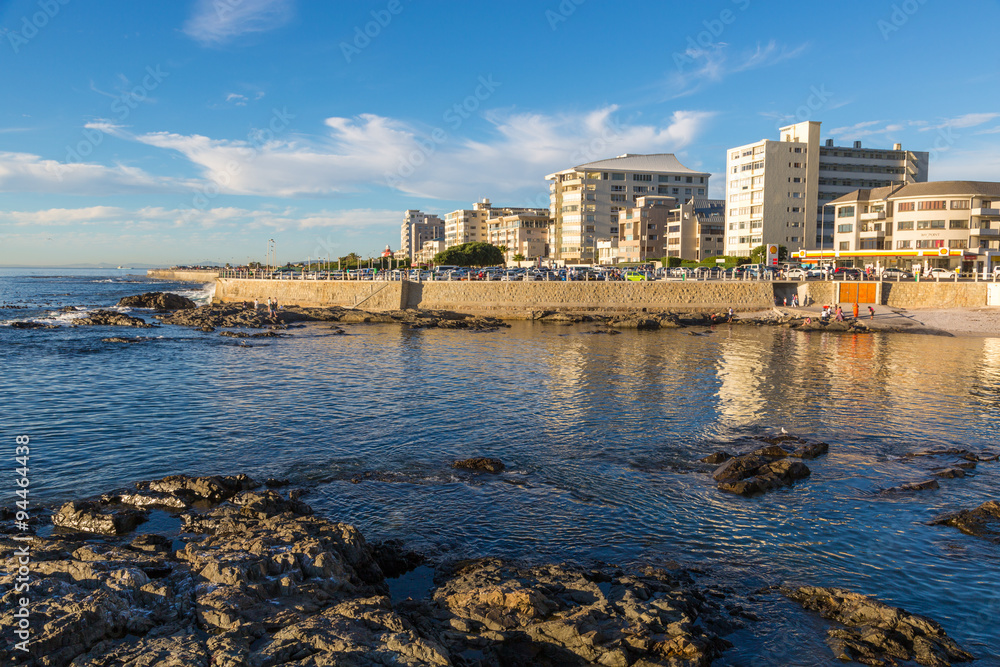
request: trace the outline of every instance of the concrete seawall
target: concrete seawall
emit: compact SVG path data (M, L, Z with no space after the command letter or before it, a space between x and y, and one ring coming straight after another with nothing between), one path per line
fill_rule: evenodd
M186 282L196 282L203 283L214 282L218 276L218 272L214 270L175 270L151 269L147 271L147 277L158 279Z
M588 312L679 311L724 311L730 307L742 312L768 309L778 300L797 294L801 304L837 304L841 281L777 282L664 281L660 282L422 282L264 280L219 278L216 283L215 301L219 303L273 299L287 305L356 307L371 311L384 311L408 308L451 311L513 318L530 317L539 311ZM988 302L988 283L875 282L875 303L901 308L984 307Z
M767 282L483 282L417 282L262 280L220 278L217 282L215 302L226 302L277 299L279 303L307 306L337 305L375 311L408 308L450 310L473 314L489 314L510 317L530 317L531 312L549 310L574 312L664 310L724 310L730 307L742 311L765 309L773 305L773 287Z

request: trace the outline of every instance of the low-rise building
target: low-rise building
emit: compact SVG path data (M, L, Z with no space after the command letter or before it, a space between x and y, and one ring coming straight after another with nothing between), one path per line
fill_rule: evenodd
M517 254L528 260L547 257L549 249L548 236L550 221L548 209L531 209L515 213L510 209L493 209L494 217L487 219L488 242L499 247L506 247L505 259L510 263Z
M925 269L939 267L967 272L990 271L1000 260L1000 182L939 181L857 190L832 201L836 223L833 251L799 253L805 260L832 259L838 263L881 268L896 266L908 269L918 266Z
M413 260L414 264L430 265L434 260L435 255L445 250L447 245L443 238L439 238L425 241L417 252Z
M673 210L672 215L667 221L666 240L666 256L698 261L715 256L724 255L725 239L725 200L715 200L696 198L682 204Z
M665 257L668 252L667 240L668 224L676 218L677 199L670 196L643 196L636 200L635 205L622 209L619 215L618 255L621 262L629 263L644 262Z

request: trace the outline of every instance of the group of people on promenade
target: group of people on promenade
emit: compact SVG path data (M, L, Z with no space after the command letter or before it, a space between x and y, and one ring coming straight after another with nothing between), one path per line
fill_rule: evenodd
M835 308L828 305L823 305L820 317L821 322L828 322L831 318L835 321L840 322L847 321L842 307L838 304ZM859 320L859 303L855 302L852 309L852 319ZM869 318L874 320L875 310L873 305L868 305ZM807 318L806 323L811 323L811 318Z

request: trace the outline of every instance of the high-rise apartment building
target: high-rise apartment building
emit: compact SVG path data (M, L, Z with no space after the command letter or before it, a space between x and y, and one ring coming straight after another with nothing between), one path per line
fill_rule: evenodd
M777 243L791 250L833 246L833 211L824 212L831 200L860 187L873 187L927 181L928 156L926 152L903 151L898 143L891 149L865 149L856 141L853 148L835 147L830 140L826 146L820 147L820 121L807 121L780 128L778 140L764 140L731 149L727 152L726 186L726 234L725 251L727 255L748 256L753 248L764 243Z
M584 164L545 176L550 182L550 214L553 220L550 236L550 257L569 263L584 263L596 261L598 240L618 239L620 209L635 206L640 197L651 195L671 196L682 202L707 195L710 173L694 171L686 167L672 154L657 154L645 155L628 154L617 157Z
M425 242L434 239L444 238L445 227L443 221L436 215L424 213L418 210L407 210L401 229L401 238L400 251L406 254L409 259L414 260Z

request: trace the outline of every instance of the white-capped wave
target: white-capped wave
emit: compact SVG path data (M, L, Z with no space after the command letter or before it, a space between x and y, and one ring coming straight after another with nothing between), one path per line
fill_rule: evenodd
M214 281L195 288L177 290L175 293L181 296L188 298L201 305L211 303L214 297L216 285Z

